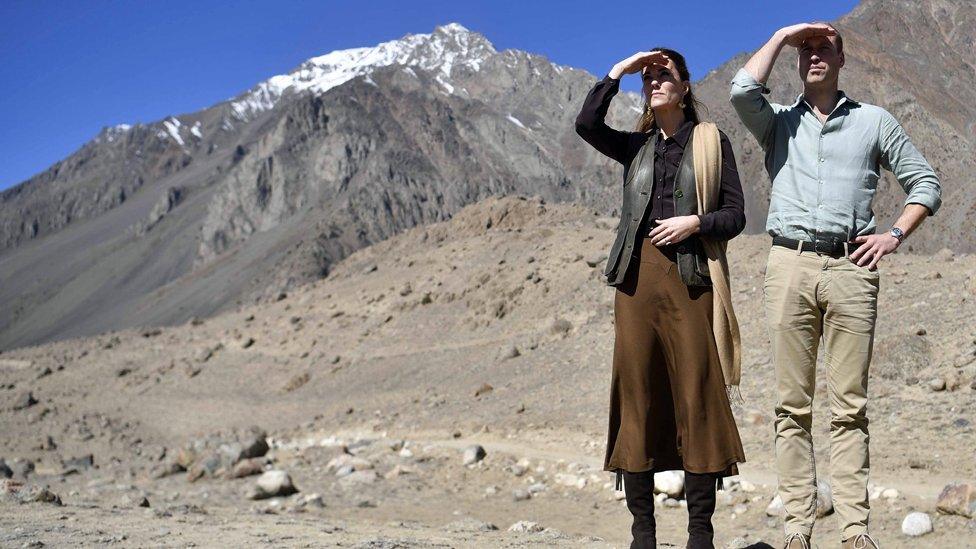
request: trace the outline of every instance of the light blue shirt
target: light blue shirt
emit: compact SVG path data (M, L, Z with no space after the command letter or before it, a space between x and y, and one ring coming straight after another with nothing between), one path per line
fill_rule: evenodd
M883 167L891 171L907 194L906 204L913 203L925 205L933 215L941 205L941 186L935 172L911 142L897 120L883 108L853 100L841 92L838 103L823 124L801 94L793 105L771 104L762 94L770 92L744 69L740 69L731 82L731 102L741 120L758 141L765 153L765 166L772 183L766 230L771 235L807 241L839 239L847 242L857 236L876 233L876 222L871 205Z

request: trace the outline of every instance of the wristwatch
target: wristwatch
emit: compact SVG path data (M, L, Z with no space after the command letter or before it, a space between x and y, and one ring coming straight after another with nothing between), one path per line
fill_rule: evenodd
M900 243L904 240L905 236L904 232L900 228L896 227L891 227L890 234L896 238Z

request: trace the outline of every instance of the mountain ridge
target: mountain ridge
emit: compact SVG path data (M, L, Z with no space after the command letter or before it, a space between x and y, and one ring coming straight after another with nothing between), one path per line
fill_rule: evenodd
M453 24L368 48L352 48L314 57L231 98L197 112L166 117L152 124L107 127L77 152L0 196L0 349L137 325L179 323L248 302L269 300L300 285L328 275L332 266L351 252L413 227L447 219L464 206L491 196L519 194L557 202L574 202L605 215L616 215L619 166L591 149L574 133L572 121L595 78L585 71L554 64L543 56L511 49L499 51L482 35ZM973 137L965 133L972 121L964 108L938 112L936 98L958 88L955 101L975 105L976 78L966 57L975 33L965 34L975 11L963 2L897 3L905 15L891 19L880 2L867 1L836 23L844 34L849 63L842 73L842 87L857 98L889 108L939 173L944 191L944 208L905 243L909 250L934 252L946 247L959 252L976 251L971 173L976 171ZM769 184L757 144L738 121L728 102L728 80L749 54L740 54L694 83L696 92L733 143L747 200L747 233L763 231ZM912 56L893 72L884 46L915 36L929 51L952 44L941 56L955 70L940 81L938 67ZM799 88L789 51L784 51L771 76L772 100L792 102ZM904 193L887 174L880 184L875 206L880 228L897 216ZM609 125L630 130L643 102L637 94L621 92L610 107ZM903 78L914 71L927 76L935 91L921 97ZM269 108L234 108L234 103L264 98ZM325 66L341 66L342 78L323 76ZM450 65L431 63L437 56L415 54L420 50L438 52ZM478 54L466 58L464 48L473 45ZM380 60L380 65L359 66L361 60ZM416 64L393 63L402 57Z

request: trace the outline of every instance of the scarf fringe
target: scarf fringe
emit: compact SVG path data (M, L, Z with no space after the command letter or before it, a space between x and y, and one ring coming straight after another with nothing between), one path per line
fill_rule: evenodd
M726 385L727 394L730 404L737 405L744 405L745 402L741 394L740 386L736 385Z

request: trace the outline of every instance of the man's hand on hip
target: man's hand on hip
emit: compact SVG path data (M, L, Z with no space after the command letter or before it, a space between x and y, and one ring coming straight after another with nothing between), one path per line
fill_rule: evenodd
M874 270L879 261L885 256L889 254L894 253L900 244L899 239L888 233L859 236L852 241L861 245L850 256L851 261L862 267L867 266L870 270Z

